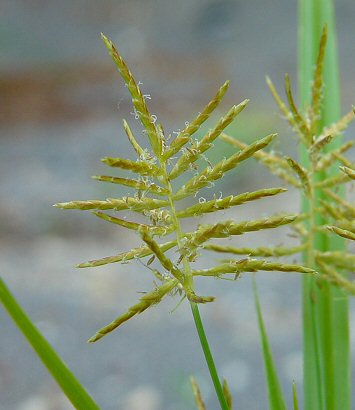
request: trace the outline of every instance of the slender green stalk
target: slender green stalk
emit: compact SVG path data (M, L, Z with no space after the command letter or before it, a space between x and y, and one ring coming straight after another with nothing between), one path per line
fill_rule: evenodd
M48 370L52 375L74 407L79 410L99 410L98 406L75 377L50 345L33 324L26 314L22 309L1 278L0 279L0 300L7 311L33 348Z
M229 410L224 394L222 386L219 378L213 358L204 329L198 306L195 302L190 301L190 304L197 332L200 340L201 345L205 358L211 377L219 402L222 410ZM172 219L176 227L176 237L179 249L182 249L182 242L183 236L180 222L178 218L173 198L173 191L166 168L166 165L162 160L161 165L163 169L165 187L168 191L167 195L170 207ZM190 265L187 256L184 256L182 261L184 268L185 282L188 282L188 287L193 290L193 277Z
M348 310L348 302L346 297L337 289L328 283L322 283L321 288L311 276L303 277L304 357L304 410L350 410L350 371L349 348ZM328 42L325 56L324 69L324 80L325 84L323 105L320 120L318 124L320 129L338 119L340 113L337 56L334 25L334 14L331 0L300 0L299 5L300 16L299 23L299 73L300 95L301 104L305 107L309 104L311 96L309 90L317 54L321 30L325 23L328 27ZM343 245L338 238L328 239L324 233L315 231L314 236L309 243L309 252L304 255L305 261L315 268L313 250L324 251L342 249ZM304 146L301 150L302 165L309 169L308 155ZM313 178L313 184L332 175L324 172L317 172ZM323 224L325 220L316 211L311 219L316 226ZM320 190L315 189L313 208L324 197ZM341 139L337 137L336 141L329 144L328 150L341 145ZM303 212L307 212L310 206L307 200L303 200Z
M305 281L307 289L306 291L309 298L307 307L308 317L304 319L307 320L307 330L309 325L310 333L304 335L305 339L304 344L305 349L310 348L310 356L313 358L311 363L308 362L304 365L308 365L304 377L309 377L308 371L312 375L316 381L315 385L309 387L312 392L312 400L317 400L320 409L324 409L324 387L322 366L321 345L321 339L320 330L318 324L319 319L317 309L317 301L318 295L316 282L310 278ZM310 195L303 201L309 200L305 205L309 213L309 234L306 243L307 247L304 255L304 259L308 266L315 267L315 250L314 245L316 242L316 237L317 217L315 203L317 194L314 189L313 178L310 184ZM313 170L313 165L311 162L308 166ZM311 175L314 176L314 171ZM306 355L303 359L306 360Z
M213 358L206 336L197 303L191 302L190 304L196 327L205 357L215 389L220 405L222 410L229 410L218 375Z

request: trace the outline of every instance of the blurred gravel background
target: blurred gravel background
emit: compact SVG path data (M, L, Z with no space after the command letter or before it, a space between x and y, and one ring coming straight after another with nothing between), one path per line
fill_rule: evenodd
M139 292L152 288L152 277L138 262L86 270L73 269L76 263L117 253L138 244L137 237L81 212L61 211L52 207L53 203L75 199L90 199L121 195L117 188L93 181L88 177L105 171L99 159L106 155L132 156L122 129L122 118L126 118L139 133L138 125L132 116L129 96L98 36L101 30L114 40L145 92L152 95L150 107L169 132L179 129L199 111L226 79L232 80L230 90L221 109L227 111L231 104L250 97L251 103L229 131L248 142L277 130L281 136L274 147L293 153L295 145L292 135L280 120L264 82L264 75L269 73L280 90L284 73L288 72L296 84L297 1L221 1L205 0L157 1L1 0L0 9L0 273L36 324L105 410L182 410L194 408L188 378L193 373L200 384L207 406L211 410L217 406L187 304L170 314L179 298L169 298L160 305L133 319L116 332L94 345L85 342L97 329L121 313L138 299ZM201 308L212 348L221 374L229 380L237 409L259 410L267 408L258 332L251 289L251 278L247 275L236 282L203 280L197 282L199 292L218 296L216 303ZM4 311L0 308L0 410L65 410L71 407ZM291 382L296 381L300 393L302 381L299 277L295 275L265 274L257 275L265 318L287 396L291 400ZM343 108L344 113L354 103L355 81L353 66L355 55L354 27L355 7L352 0L337 0L336 4ZM280 184L252 160L224 180L222 193L235 193ZM284 210L296 211L299 199L291 191L276 200L265 200L224 213L223 218L247 219ZM287 229L247 236L247 244L284 243ZM199 262L202 267L214 262L210 254ZM222 144L216 155L222 155L228 148ZM347 138L355 134L352 127Z

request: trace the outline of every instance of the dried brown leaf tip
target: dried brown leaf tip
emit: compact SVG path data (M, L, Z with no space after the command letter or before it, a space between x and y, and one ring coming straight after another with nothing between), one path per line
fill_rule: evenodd
M56 204L59 208L68 209L90 210L96 217L121 229L129 229L136 232L141 241L140 246L117 255L106 257L79 264L80 268L94 267L114 263L126 263L139 259L153 273L154 287L126 312L100 330L91 338L90 343L98 340L134 316L159 303L165 296L178 294L194 303L208 303L214 300L214 296L201 296L195 291L194 276L213 276L217 278L229 273L237 274L238 270L247 272L261 270L305 271L294 265L271 265L263 261L250 260L242 265L233 263L218 265L202 272L194 270L191 265L202 251L208 249L208 242L214 238L226 238L264 229L270 229L296 222L297 215L278 215L250 221L226 221L218 220L212 225L205 224L193 225L194 218L282 193L285 188L267 188L225 197L211 193L208 199L196 197L201 189L210 188L228 172L235 170L240 163L255 155L270 144L276 134L264 137L219 162L212 164L206 156L224 130L246 107L248 100L232 106L205 135L196 139L196 133L220 103L229 86L227 81L199 114L180 130L174 139L166 138L162 126L158 124L156 116L150 113L145 95L115 45L103 35L103 40L132 98L135 116L142 126L142 136L135 136L127 121L123 122L124 131L137 157L136 161L107 155L102 161L107 166L128 172L126 177L103 175L93 177L98 181L124 186L134 191L133 195L102 200L73 201ZM190 197L190 203L183 207L180 200ZM285 172L290 172L287 163L283 160ZM133 219L138 213L139 221Z
M190 381L194 397L196 405L198 410L206 410L206 408L202 398L201 392L199 387L194 377L190 377Z
M228 407L231 410L233 410L233 402L232 397L227 380L225 379L223 379L223 388L224 396L225 396Z

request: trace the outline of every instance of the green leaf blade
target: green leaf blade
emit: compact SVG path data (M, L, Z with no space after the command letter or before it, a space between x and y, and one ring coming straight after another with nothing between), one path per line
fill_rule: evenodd
M22 309L1 278L0 279L0 300L11 317L26 338L41 360L75 408L81 410L99 410L98 406L75 377L52 347L37 329L26 314Z
M269 406L269 410L287 410L286 404L283 395L281 387L274 362L271 349L269 343L267 334L262 315L261 308L256 285L255 279L254 277L253 284L254 296L259 328L261 338L263 355L264 364L266 376L268 394Z
M350 410L350 360L348 302L347 298L340 291L326 282L320 290L312 278L304 276L303 283L304 350L304 410ZM307 108L313 100L309 90L309 84L311 83L319 47L319 41L324 24L328 25L328 40L325 52L323 76L325 86L321 112L321 117L318 122L318 132L340 119L340 93L333 4L332 0L300 0L299 5L300 16L299 27L300 39L299 60L300 98L303 108ZM317 232L312 246L319 251L340 250L345 249L340 237L328 238L321 232ZM316 199L323 198L323 194L318 188L330 187L341 183L335 173L335 163L327 173L320 174L315 194ZM339 149L342 142L340 138L336 138L326 148L326 152ZM306 169L309 165L308 152L303 146L301 152L302 164ZM317 224L325 224L324 218L317 213L316 218ZM303 211L307 212L310 203L303 201Z

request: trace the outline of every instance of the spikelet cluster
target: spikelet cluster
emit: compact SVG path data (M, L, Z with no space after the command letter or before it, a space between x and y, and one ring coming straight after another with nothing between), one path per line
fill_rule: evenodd
M346 142L335 148L331 144L347 127L355 117L354 108L331 126L320 129L319 122L321 114L323 95L323 78L322 71L327 38L327 28L325 27L321 37L319 51L313 79L310 105L303 114L296 106L291 89L289 76L285 76L285 91L287 103L283 101L270 79L266 80L272 94L280 110L305 147L308 154L308 165L307 169L294 159L263 150L259 150L253 156L273 173L288 184L301 190L305 200L309 204L309 213L298 216L298 224L294 227L301 238L301 245L290 248L264 248L254 249L225 247L209 244L209 249L221 252L227 252L240 255L245 254L256 256L280 256L293 254L303 251L308 252L306 259L309 266L324 274L326 279L355 294L355 284L344 276L342 271L355 272L355 256L348 252L338 251L321 252L314 249L313 243L316 232L322 232L328 235L337 235L351 241L355 240L355 206L341 196L342 185L351 183L355 178L355 163L346 158L345 153L353 147L355 140ZM245 144L223 133L221 138L241 150L245 149Z
M269 135L249 145L245 145L241 150L215 164L208 163L205 167L196 164L199 159L204 156L224 130L247 105L248 99L233 107L200 139L191 138L215 109L228 89L228 82L222 85L215 96L193 120L186 124L185 128L172 140L164 133L163 128L150 113L145 98L127 65L112 42L104 36L101 36L131 95L136 117L140 119L148 148L143 147L134 135L128 123L124 121L123 126L128 139L137 155L137 161L122 158L106 157L101 161L110 167L124 169L128 175L124 178L103 175L93 177L97 180L130 187L135 190L136 195L119 198L109 198L105 200L74 201L56 204L57 207L68 209L89 210L97 217L105 221L136 232L141 237L142 245L138 247L116 255L93 260L78 265L79 268L95 267L112 263L126 263L135 259L144 259L147 267L155 260L160 265L160 269L153 269L155 286L125 313L95 334L89 341L93 342L101 338L129 319L161 301L165 296L178 292L194 303L205 303L214 301L214 296L200 296L194 291L194 276L205 276L222 277L229 274L236 277L242 272L270 271L275 270L308 273L314 270L302 266L274 263L248 257L238 261L229 261L205 270L194 270L191 266L203 248L214 247L208 243L213 238L228 238L234 235L241 235L247 232L276 228L283 225L297 222L298 216L285 214L249 221L218 221L213 224L201 224L189 231L184 231L181 222L185 219L223 210L249 202L283 193L285 188L270 188L202 201L196 200L196 194L202 189L212 185L226 173L233 170L242 162L255 155L270 144L276 135ZM146 218L146 223L130 221L120 215L121 211L130 211ZM260 248L247 251L251 255L271 256ZM196 203L185 207L180 206L181 200L189 197ZM184 174L184 183L178 178ZM273 254L284 251L280 249Z
M328 213L330 220L330 224L325 228L331 233L339 236L350 242L355 242L355 206L341 197L335 192L330 189L325 189L325 193L332 200L331 204L323 202L323 206ZM348 252L335 251L323 253L318 255L317 261L322 270L327 276L330 281L345 290L350 294L355 295L355 282L342 273L343 271L348 272L355 273L355 255ZM355 166L348 161L342 158L341 162L347 164L338 168L348 177L349 182L355 180Z

